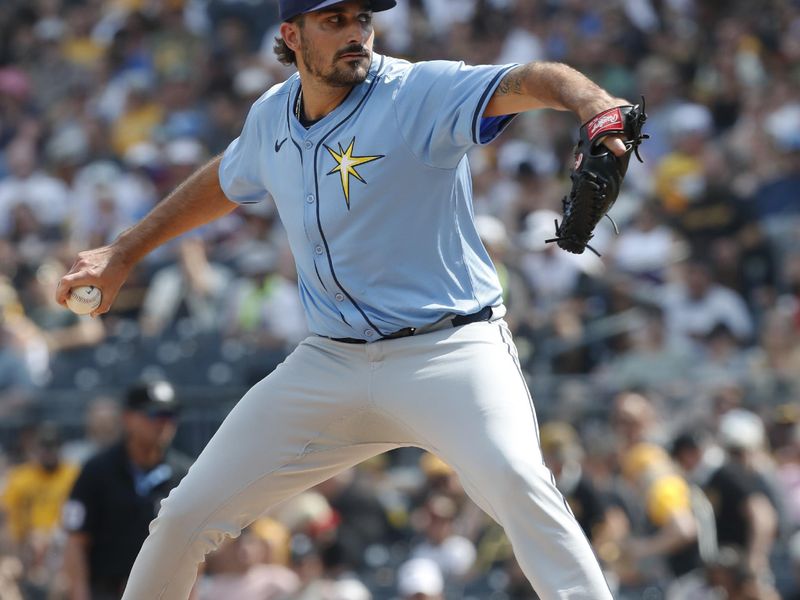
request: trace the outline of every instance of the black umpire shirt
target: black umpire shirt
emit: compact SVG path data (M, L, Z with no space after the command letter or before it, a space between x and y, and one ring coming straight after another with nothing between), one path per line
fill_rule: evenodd
M92 590L109 594L120 593L140 548L148 534L148 526L160 508L160 503L185 475L191 463L191 459L172 450L168 451L163 461L148 471L139 470L129 461L124 442L120 442L96 455L86 463L75 484L64 510L64 526L68 531L84 533L90 536L88 562Z

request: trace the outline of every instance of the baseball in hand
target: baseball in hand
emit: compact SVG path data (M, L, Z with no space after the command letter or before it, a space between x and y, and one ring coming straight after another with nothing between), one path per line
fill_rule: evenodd
M101 303L102 294L99 288L92 286L80 286L71 289L66 302L68 308L74 313L80 315L88 314L94 311Z

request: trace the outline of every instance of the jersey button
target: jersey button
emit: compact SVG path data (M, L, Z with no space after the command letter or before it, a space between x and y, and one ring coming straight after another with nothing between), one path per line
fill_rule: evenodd
M345 301L344 300L345 298L343 294L342 293L338 293L335 295L335 299L339 302Z
M307 150L309 150L313 148L313 142L309 140L305 142L304 145Z
M306 198L306 202L310 204L313 204L315 200L315 196L313 195L308 195Z
M317 255L319 255L323 254L323 250L322 246L318 246L320 245L316 246L314 250Z
M368 329L364 331L364 335L368 337L371 337L375 335L375 333L372 329Z

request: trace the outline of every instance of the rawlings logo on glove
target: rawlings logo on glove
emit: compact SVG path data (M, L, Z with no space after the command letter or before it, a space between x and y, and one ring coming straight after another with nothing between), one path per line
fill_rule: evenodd
M546 240L546 244L555 242L564 250L578 254L583 253L586 248L599 255L589 244L595 227L601 218L606 215L618 197L621 184L627 170L631 153L635 154L638 160L642 161L638 151L640 144L650 136L641 132L647 117L644 111L644 98L641 105L628 105L611 108L597 115L581 127L579 141L575 149L575 165L571 174L572 186L570 193L562 199L563 219L560 225L556 221L556 237ZM627 151L624 156L618 157L599 142L602 136L622 134Z
M586 125L588 135L591 140L595 140L599 134L613 131L618 132L623 130L622 114L619 108L613 108L597 116L590 121Z

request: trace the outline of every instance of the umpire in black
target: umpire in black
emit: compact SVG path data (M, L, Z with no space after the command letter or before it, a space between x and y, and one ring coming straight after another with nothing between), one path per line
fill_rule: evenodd
M191 463L190 459L169 448L176 432L179 407L173 387L167 381L152 381L135 385L126 395L123 417L124 436L120 442L97 454L87 462L79 476L64 509L63 522L68 534L65 561L70 600L118 600L136 556L148 533L149 524L159 510L160 503L185 475Z

